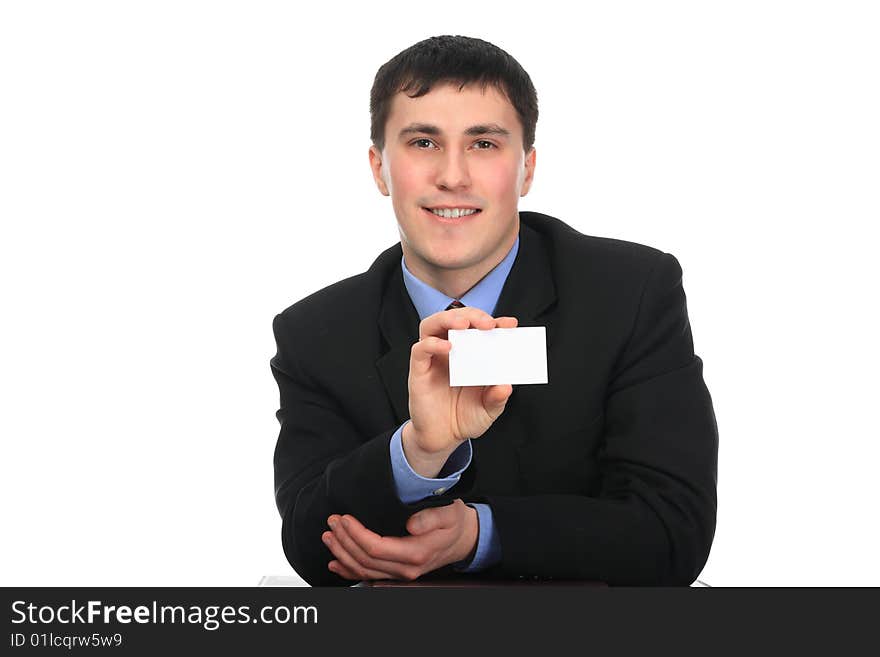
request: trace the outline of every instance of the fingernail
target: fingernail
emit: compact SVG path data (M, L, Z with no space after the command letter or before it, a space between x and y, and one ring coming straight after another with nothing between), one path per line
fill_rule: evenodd
M329 525L331 529L335 529L337 524L337 520L334 518L328 520L328 525Z

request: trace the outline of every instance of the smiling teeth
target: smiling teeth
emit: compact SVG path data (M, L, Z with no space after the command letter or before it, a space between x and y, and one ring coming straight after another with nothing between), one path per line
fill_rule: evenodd
M431 212L436 215L445 218L457 218L461 216L467 216L475 213L479 210L473 209L463 209L456 208L452 209L430 209Z

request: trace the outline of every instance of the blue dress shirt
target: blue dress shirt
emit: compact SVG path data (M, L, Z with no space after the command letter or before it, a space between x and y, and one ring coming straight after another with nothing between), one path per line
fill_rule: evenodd
M426 478L414 472L405 458L402 446L402 431L406 421L393 435L390 442L390 455L395 486L398 497L403 503L411 503L435 495L440 495L458 483L462 472L470 465L472 458L472 448L470 439L462 443L450 456L436 478ZM493 316L501 291L515 260L519 246L519 236L504 259L459 300L463 305L476 307ZM469 504L477 511L479 523L479 534L475 554L470 564L463 562L454 565L456 570L464 572L475 572L486 568L500 561L501 548L491 509L487 504ZM431 315L446 309L453 299L431 287L417 278L408 270L402 256L401 263L405 287L421 320Z

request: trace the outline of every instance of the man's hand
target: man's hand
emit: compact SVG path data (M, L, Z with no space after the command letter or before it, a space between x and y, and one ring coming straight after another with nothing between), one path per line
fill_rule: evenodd
M406 527L411 536L399 537L383 537L367 529L352 515L331 515L327 521L332 530L322 534L322 539L336 558L328 564L328 569L344 578L352 580L394 579L411 580L448 564L462 561L474 551L478 537L479 525L476 511L457 498L452 505L422 510L409 518Z
M419 328L420 340L412 346L408 381L410 422L405 425L402 435L403 448L408 462L415 472L429 478L435 477L449 456L462 441L481 436L501 414L512 391L512 385L450 387L448 354L452 346L448 339L448 330L475 328L486 330L497 328L516 328L518 320L512 317L494 318L477 308L465 307L436 313L422 320Z

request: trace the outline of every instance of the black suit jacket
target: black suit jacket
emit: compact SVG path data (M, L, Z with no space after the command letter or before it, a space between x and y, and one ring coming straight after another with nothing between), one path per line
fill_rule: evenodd
M273 321L277 352L270 365L280 389L280 432L274 457L276 502L283 519L282 540L285 554L296 571L313 586L351 584L326 569L333 556L320 540L329 514L352 514L371 530L384 535L405 535L405 520L422 508L450 503L454 498L490 504L500 538L502 561L483 575L502 577L530 576L598 580L613 584L691 584L703 568L714 536L716 509L717 427L699 356L694 355L680 266L673 256L643 245L583 235L555 218L531 212L520 212L520 248L495 310L495 316L517 316L520 326L546 326L549 384L516 386L504 412L483 436L473 441L473 461L459 482L443 495L407 505L396 498L389 455L390 436L408 417L408 370L411 345L418 340L419 318L403 284L400 243L383 252L366 272L318 291L281 312Z

